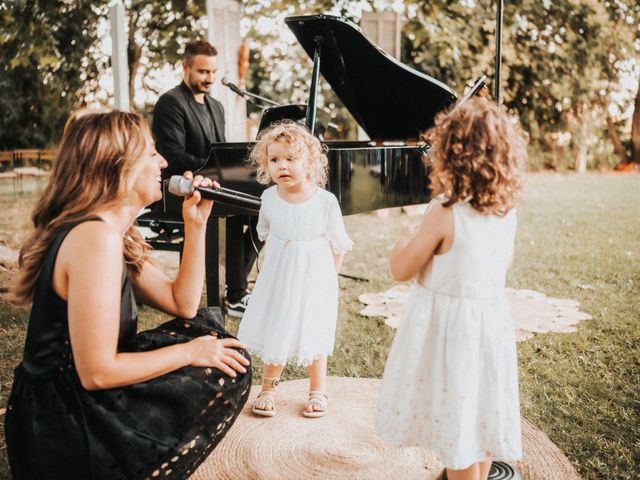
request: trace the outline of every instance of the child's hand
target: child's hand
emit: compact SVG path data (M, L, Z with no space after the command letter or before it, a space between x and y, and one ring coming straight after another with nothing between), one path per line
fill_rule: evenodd
M421 225L405 222L402 227L400 234L392 250L392 253L404 250L408 245L413 237L414 237L420 226Z
M399 237L397 243L398 244L402 243L403 246L407 244L411 238L415 235L418 230L420 226L419 224L405 222L403 226Z
M420 226L419 224L415 223L413 223L405 222L402 228L402 230L401 235L405 235L412 236L416 233Z

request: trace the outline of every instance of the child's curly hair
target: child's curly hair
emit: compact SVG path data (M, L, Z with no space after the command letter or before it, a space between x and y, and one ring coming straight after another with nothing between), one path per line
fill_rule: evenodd
M482 213L491 213L503 216L513 207L522 188L521 175L522 169L527 160L526 136L515 119L510 116L504 107L483 98L473 98L447 112L439 114L435 120L435 126L427 133L432 139L435 151L432 155L432 170L429 176L434 194L443 194L447 200L443 206L449 206L459 201L468 201L473 208Z
M273 181L268 171L268 157L267 150L268 146L275 142L280 142L288 145L292 154L297 157L305 154L308 162L307 180L321 187L325 186L327 182L328 166L327 147L321 144L319 140L311 134L307 128L293 121L287 120L274 124L259 134L257 141L250 153L249 160L251 164L257 166L257 182L267 185Z

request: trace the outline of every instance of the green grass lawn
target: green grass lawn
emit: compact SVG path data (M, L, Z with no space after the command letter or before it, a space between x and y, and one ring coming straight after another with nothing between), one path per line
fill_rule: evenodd
M519 351L521 404L523 415L547 434L564 451L584 479L636 479L640 470L640 261L640 175L556 175L538 174L527 177L525 198L519 208L519 226L515 259L508 278L509 286L536 290L551 296L577 299L593 319L579 323L577 333L536 335L533 339L518 344ZM363 307L356 299L361 293L382 291L394 284L387 272L386 256L407 216L393 212L387 219L367 214L346 218L347 227L355 243L355 249L345 259L343 273L368 279L362 282L341 277L341 306L335 352L329 363L329 375L380 378L394 332L381 319L359 316L357 312ZM5 407L11 383L13 367L19 362L28 312L3 301L0 316L0 408ZM25 211L35 198L32 192L13 197L11 189L0 186L0 243L16 247L26 226ZM166 318L143 308L141 315L141 328L150 327ZM0 441L0 478L9 477L3 437ZM306 377L303 368L286 367L284 380ZM0 271L0 287L11 285L13 271ZM229 318L230 331L237 332L238 322ZM259 361L255 361L255 382L259 381Z

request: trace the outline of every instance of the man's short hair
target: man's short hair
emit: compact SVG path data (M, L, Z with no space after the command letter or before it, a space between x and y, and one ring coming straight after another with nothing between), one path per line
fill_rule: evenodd
M186 45L185 50L183 54L183 60L187 65L191 65L194 57L197 55L216 56L218 53L217 49L207 41L198 40L196 41L190 42Z

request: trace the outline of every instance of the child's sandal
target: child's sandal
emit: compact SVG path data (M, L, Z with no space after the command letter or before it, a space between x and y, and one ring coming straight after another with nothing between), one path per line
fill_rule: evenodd
M275 401L276 397L274 391L270 390L260 392L253 403L252 410L253 413L260 416L271 417L275 416L277 412L275 408L276 404ZM279 384L279 378L272 378L264 377L262 383L263 386L270 386L277 387ZM258 405L263 405L271 408L258 408Z
M303 413L304 417L315 418L322 417L326 415L328 411L328 397L326 393L319 391L309 391L309 398L305 406ZM315 405L319 405L323 410L315 410L309 411L308 408Z

